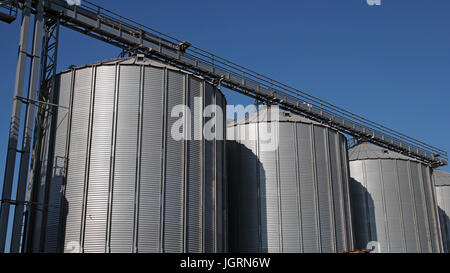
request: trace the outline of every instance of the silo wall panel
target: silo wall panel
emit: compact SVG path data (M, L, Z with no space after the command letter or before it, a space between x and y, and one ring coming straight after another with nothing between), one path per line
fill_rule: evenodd
M113 126L113 116L115 105L116 66L101 66L96 68L95 74L94 91L94 103L90 141L89 165L88 174L86 201L83 248L86 253L93 252L106 252L106 241L107 237L105 232L107 227L109 196L111 173L111 162Z
M169 118L167 124L165 141L165 178L164 189L165 193L164 200L164 251L174 253L183 252L183 232L184 226L183 222L184 188L184 146L182 142L174 140L170 133L170 129L176 120ZM179 94L185 94L184 89L184 75L178 72L168 71L167 78L167 106L166 113L169 117L174 106L184 104L184 95Z
M278 172L279 168L277 164L276 165L278 153L277 151L267 151L263 150L258 153L262 164L259 167L258 173L260 181L266 181L266 183L260 183L259 191L259 195L261 199L260 203L261 217L261 223L267 223L261 225L261 251L271 253L279 253L282 251L280 247L281 238L279 229L280 223L280 215L279 210L280 204L278 188ZM260 124L258 131L261 135L266 128Z
M401 181L409 181L408 163L405 161L397 161L398 173L399 191L400 195L402 216L405 240L405 248L407 252L419 252L418 232L415 215L413 210L414 204L414 199L412 195L411 187L410 183L405 182L401 183Z
M75 71L71 123L70 133L69 158L67 169L67 177L66 179L64 211L65 217L65 223L64 251L73 252L80 252L81 240L81 229L82 225L85 184L85 177L86 175L89 128L91 108L91 101L92 79L93 68L87 68Z
M133 248L135 217L136 192L138 155L138 151L140 138L138 134L139 128L140 110L141 78L141 68L134 66L121 66L119 73L120 77L117 93L117 119L114 156L113 154L114 161L113 165L114 169L112 197L111 218L110 252L133 252Z
M160 68L149 67L145 67L143 86L144 93L143 98L142 125L142 139L140 169L140 185L139 196L138 249L139 252L154 253L160 252L161 242L162 242L160 231L161 224L162 180L162 161L161 159L163 155L162 146L164 99L164 70Z
M94 253L113 252L223 252L227 250L226 233L226 193L223 130L213 130L217 138L211 140L203 138L202 131L208 121L215 121L218 126L224 126L224 116L215 114L203 119L204 106L218 102L222 106L227 105L224 96L212 84L197 76L148 60L139 64L132 58L79 68L61 74L60 103L71 98L70 114L64 124L64 116L57 112L63 126L56 130L55 153L50 155L49 137L43 138L43 169L51 157L68 156L68 161L53 161L64 164L61 182L52 183L50 193L46 194L44 189L36 189L38 201L47 197L55 204L62 195L60 213L49 210L47 219L43 213L36 213L33 217L37 223L33 229L33 252L40 252L44 247L48 253L57 251ZM184 120L171 116L174 106L191 105L194 123L187 127L188 116L184 116ZM193 135L184 140L176 140L171 132L181 121L183 130L191 131ZM67 181L61 192L57 194L57 189L63 181ZM46 227L44 223L57 223L55 229ZM39 181L46 181L45 171ZM54 249L64 241L64 248ZM61 236L54 236L56 228Z
M55 139L53 161L53 167L51 171L51 177L48 202L49 205L46 220L45 240L44 252L58 252L62 246L58 243L62 228L60 224L60 220L62 216L62 212L61 207L63 206L62 197L67 159L67 147L68 141L67 136L70 111L70 101L72 85L72 74L68 73L60 77L58 105L65 108L59 108L59 110L56 118Z
M422 178L424 190L424 195L429 225L430 230L431 248L433 253L441 252L443 251L442 246L442 237L439 236L440 232L439 219L437 207L438 206L435 193L433 186L432 175L432 169L428 168L424 165L421 165L422 173ZM436 236L432 235L436 234Z
M320 238L321 252L326 252L328 253L333 251L333 246L334 242L332 226L331 212L333 209L331 206L330 189L328 167L329 162L325 151L327 148L325 138L325 128L314 127L314 141L316 173L317 182L318 202Z
M298 143L298 154L302 156L299 157L299 171L300 173L299 178L300 194L301 222L303 245L303 251L307 253L318 252L319 244L318 240L319 236L318 224L319 218L316 203L318 202L316 180L313 144L313 127L307 124L299 124L297 129Z
M299 230L299 201L298 194L299 194L297 182L298 182L296 168L296 153L291 152L293 147L295 147L295 137L294 132L295 128L294 124L280 124L280 135L279 137L280 143L278 155L279 159L279 166L280 170L279 175L281 199L281 217L283 221L282 235L283 247L282 251L285 253L297 253L301 251L301 242Z
M238 172L235 178L243 177L241 179L247 182L234 185L231 194L233 199L232 203L234 207L235 214L232 216L238 225L236 228L239 229L239 225L246 225L246 230L235 230L236 237L235 241L238 245L236 250L245 253L252 253L259 252L260 247L259 240L258 214L254 213L258 208L258 192L257 179L255 175L257 170L257 160L255 155L256 149L256 143L250 139L244 141L240 144L245 145L244 151L242 146L237 146L236 162L244 162L237 171L231 164L232 169ZM242 127L237 130L238 136L246 134L255 135L256 125L251 123L247 128ZM230 159L235 156L230 155Z
M446 253L450 253L450 174L441 170L434 170L432 178L435 190L435 194L438 206L438 210L440 229L441 236L443 244L443 251Z
M364 250L370 242L379 242L379 252L398 253L419 253L441 252L441 240L438 230L438 223L435 199L431 184L431 169L422 163L412 160L408 160L394 154L391 159L388 151L379 158L372 158L364 159L364 156L350 162L350 172L352 177L351 190L351 195L356 247ZM358 150L359 154L367 154L369 158L372 150L365 153L364 149Z
M228 136L234 133L236 140L229 140L227 144L227 154L229 170L233 170L228 177L230 200L230 248L232 252L281 252L285 253L312 252L336 252L340 250L347 250L352 247L351 236L351 229L343 228L341 224L347 222L349 203L345 203L343 183L348 184L347 172L337 170L337 164L342 164L339 169L348 168L346 161L341 160L342 144L330 146L330 138L333 143L344 141L345 148L346 138L338 138L338 133L320 125L314 125L309 122L279 122L279 134L275 135L279 144L278 148L272 151L261 150L258 133L264 123L252 121L228 125ZM334 205L339 201L342 205ZM338 196L340 200L333 200Z
M450 185L446 186L442 186L436 187L437 200L439 205L439 218L441 227L441 231L443 243L444 253L450 253L450 217L449 219L450 211Z
M201 99L203 96L203 85L201 81L195 78L189 77L189 103L191 111L191 129L190 127L191 139L187 143L188 147L187 178L190 182L187 186L186 192L187 204L186 220L187 230L186 234L187 238L187 252L202 252L203 238L203 216L203 204L202 200L203 196L203 184L202 169L204 157L202 150L202 141L195 140L195 136L201 135L202 131L201 127L196 127L194 123L203 124L201 112L195 111L194 107L196 98L202 103L198 106L203 108L203 103Z
M204 199L205 203L204 208L204 235L205 253L212 253L215 247L214 244L214 233L215 227L214 222L215 208L214 204L215 188L214 189L215 181L215 144L213 140L204 139L204 144L205 176L204 191ZM205 107L210 106L215 103L214 91L212 85L206 85L204 91L204 103ZM205 131L209 129L205 125L209 123L207 122L212 122L213 117L208 117L208 116L204 118L205 127Z
M215 135L215 165L215 190L213 198L215 209L215 231L213 235L218 238L213 238L216 243L215 248L215 252L223 252L225 239L226 209L225 199L227 201L225 184L223 179L225 171L225 162L224 158L225 152L225 126L224 117L226 117L226 103L223 97L215 94L215 97L216 111L223 110L222 116L218 116L218 111L215 117L216 122Z
M340 150L339 141L339 135L334 134L332 131L328 131L327 134L329 147L328 151L329 155L330 167L331 191L334 210L333 215L334 219L335 233L336 247L335 252L341 253L348 249L346 234L346 229L348 228L345 223L346 216L345 207L345 191L343 185L345 182L341 180L343 180L342 173L346 170L342 170L341 166L343 165L340 158L340 152L347 152Z

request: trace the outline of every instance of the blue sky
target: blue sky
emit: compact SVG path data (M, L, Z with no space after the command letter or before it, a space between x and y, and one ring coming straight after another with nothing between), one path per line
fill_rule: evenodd
M450 152L450 27L450 0L382 0L382 6L368 6L365 0L356 0L238 1L234 0L222 1L200 0L194 1L92 0L97 4L182 40L187 40L199 47L231 60L386 126ZM19 33L19 20L10 25L0 22L0 31L2 38L0 45L0 77L2 97L0 104L0 175L3 179L8 136ZM63 28L61 34L59 70L65 69L71 64L80 65L118 56L121 50ZM226 91L228 102L234 104L252 103L251 99ZM449 171L449 166L443 169Z

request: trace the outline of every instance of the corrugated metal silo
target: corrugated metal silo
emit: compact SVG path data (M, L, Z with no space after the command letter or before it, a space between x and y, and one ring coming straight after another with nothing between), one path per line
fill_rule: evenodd
M226 103L224 96L214 85L202 78L177 68L146 59L134 57L99 63L73 69L57 75L58 96L56 100L60 106L69 108L60 108L52 121L47 123L50 128L43 139L42 164L32 194L35 206L28 221L30 227L27 233L28 251L36 252L224 252L226 247L225 233L224 178L224 126L216 130L216 140L207 141L202 137L201 127L194 127L195 121L202 126L212 118L203 118L203 109L208 105L215 104L224 107ZM174 105L188 105L191 109L192 126L185 129L196 135L198 140L175 140L171 134L171 128L179 119L170 116ZM200 102L199 109L193 108L195 97ZM217 120L217 124L225 124L224 120Z
M350 188L352 211L352 218L354 222L355 246L359 249L365 249L371 241L379 252L398 253L409 253L442 252L441 238L438 229L438 221L436 203L431 179L432 169L426 165L412 158L376 146L368 143L360 143L349 150L351 183Z
M279 118L271 115L263 109L227 126L227 156L229 195L229 247L232 252L296 253L327 252L342 252L352 249L352 239L348 183L347 142L344 135L328 127L299 116L293 115L288 112L280 111ZM275 120L280 120L272 129L276 149L261 149L267 140L267 136L262 137L264 131L271 127Z
M436 191L441 231L444 250L446 253L450 253L450 173L445 172L440 170L434 170L433 175L433 179Z

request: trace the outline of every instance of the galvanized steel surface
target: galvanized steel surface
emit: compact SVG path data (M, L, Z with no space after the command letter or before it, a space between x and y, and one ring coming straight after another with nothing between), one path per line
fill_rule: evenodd
M222 106L226 104L224 96L210 83L201 78L172 67L144 59L130 58L86 66L64 72L58 76L59 104L71 107L71 112L63 109L58 110L51 183L47 186L42 178L34 188L35 196L42 196L36 201L48 204L32 212L32 252L224 252L226 247L225 241L226 231L224 196L224 146L223 135L212 141L200 140L175 141L171 135L172 124L180 118L171 118L171 108L178 104L192 106L195 96L202 101L200 113L206 105L216 103ZM46 141L43 148L45 157L51 145ZM47 160L43 160L42 170L46 168ZM199 122L203 122L201 116L196 116ZM225 133L218 130L216 134Z
M436 202L431 180L432 169L417 161L391 151L366 143L361 143L349 150L351 183L350 187L352 210L352 217L354 224L355 243L357 249L365 249L370 242L379 242L379 252L401 253L406 252L442 252L441 238L438 229L438 222Z
M434 170L433 175L433 179L435 187L437 199L439 214L440 224L443 243L444 250L446 253L450 253L450 174L446 172L439 170Z
M231 123L227 129L227 138L234 134L236 141L227 141L227 157L229 192L229 244L231 252L266 252L270 253L331 252L342 252L352 249L352 239L348 185L348 165L345 136L334 130L300 117L290 115L286 112L281 112L279 127L279 148L273 152L260 150L262 126L260 120L270 120L259 112L246 119ZM238 138L246 132L253 136L253 140L243 140Z

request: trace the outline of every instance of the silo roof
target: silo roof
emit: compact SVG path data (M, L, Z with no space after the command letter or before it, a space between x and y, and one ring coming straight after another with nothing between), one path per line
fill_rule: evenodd
M260 110L251 113L244 117L240 118L235 121L228 121L228 126L238 125L251 123L275 121L274 118L269 115L270 111L266 111L268 107L263 106ZM323 124L299 115L291 113L291 112L279 109L278 122L298 122L318 125L327 126Z
M144 57L133 56L129 57L110 59L99 61L89 64L79 66L75 66L65 70L61 71L58 75L72 71L95 66L110 65L139 65L156 67L169 69L173 71L176 71L184 73L205 81L213 85L213 83L205 78L199 75L193 73L189 71L185 70L179 68L162 62ZM223 93L220 89L216 89L216 93L217 92L221 93L224 97L225 101L227 101Z
M436 169L433 172L433 179L436 186L450 186L450 173L448 173L444 171Z
M129 57L110 59L99 61L89 64L79 66L71 67L73 68L61 71L61 73L68 72L72 70L76 70L88 67L106 65L114 65L118 64L123 65L140 65L158 67L163 68L167 68L172 70L179 71L184 73L193 75L198 78L203 79L205 78L198 75L193 74L193 73L165 63L147 58L146 57L140 58L136 56Z
M377 159L399 159L404 160L415 161L419 162L419 161L411 157L383 148L367 142L362 143L358 144L349 150L349 160L352 161L358 160Z

